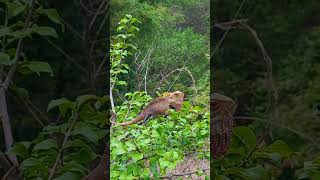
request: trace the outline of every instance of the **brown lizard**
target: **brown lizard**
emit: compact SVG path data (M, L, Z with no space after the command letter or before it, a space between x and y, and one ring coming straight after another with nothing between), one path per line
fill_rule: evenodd
M185 94L179 91L175 91L175 92L166 94L162 97L160 97L156 98L147 105L140 113L136 118L130 121L126 122L119 123L111 122L115 125L127 126L142 121L145 123L151 117L159 115L167 115L169 109L174 109L178 112L180 110L183 102L184 95Z

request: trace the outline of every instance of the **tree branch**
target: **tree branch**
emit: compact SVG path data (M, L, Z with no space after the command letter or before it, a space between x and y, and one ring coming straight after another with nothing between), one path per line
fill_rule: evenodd
M19 59L20 59L22 48L23 38L20 38L18 42L18 44L16 50L15 56L13 60L14 62L14 64L10 69L3 84L5 88L6 89L7 89L12 79L17 68ZM28 28L31 21L32 11L36 0L32 0L31 3L27 17L25 21L25 24L23 29L21 30L26 30Z
M68 130L65 135L65 137L62 144L60 149L58 153L58 155L53 166L50 171L50 173L48 179L49 180L51 180L53 178L58 167L59 160L61 159L64 149L68 139L69 138L74 127L78 119L79 115L77 112L73 120L70 125Z

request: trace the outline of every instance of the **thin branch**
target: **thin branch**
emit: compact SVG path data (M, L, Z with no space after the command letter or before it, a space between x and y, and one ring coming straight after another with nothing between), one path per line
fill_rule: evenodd
M109 57L109 51L105 56L104 58L98 67L95 74L95 77L97 77L102 69L102 68L107 61L108 55Z
M10 169L5 173L1 179L2 180L7 180L9 176L13 171L16 167L17 169L17 166L16 165L12 165Z
M31 108L25 99L21 97L17 96L13 94L10 94L17 99L19 99L21 102L22 100L22 102L30 113L34 118L40 125L42 128L46 126L45 125L40 119L37 115Z
M105 24L106 23L110 13L110 10L107 9L107 13L102 21L102 22L99 27L97 33L99 35L103 28ZM107 5L109 9L109 4L107 4Z
M108 3L106 6L106 8L102 10L102 9L105 4L106 3L108 2L109 4L110 2L111 1L103 0L97 10L89 25L89 30L91 29L99 14L103 13L107 8L108 7Z
M230 25L223 35L219 42L218 43L215 47L213 51L212 52L210 57L213 57L214 55L217 51L224 40L229 32L231 28L231 25ZM247 0L243 0L234 16L232 20L233 22L236 18L237 19L238 16L246 1Z
M246 158L244 159L240 165L240 167L246 164L256 150L257 150L261 143L263 143L264 138L268 135L265 133L264 135L259 138L255 145L248 154Z
M68 29L75 34L80 40L83 40L83 38L79 32L74 28L73 27L73 26L63 19L61 18L63 23L68 27L66 28L70 28Z
M58 155L53 166L50 171L50 173L48 179L49 180L51 180L53 178L58 167L59 160L61 159L64 149L68 139L69 138L74 127L78 119L79 115L77 112L73 120L70 125L68 130L65 135L65 137L62 144L60 149L58 153Z
M197 93L196 82L192 74L188 68L187 67L183 67L172 71L166 75L162 77L162 78L158 84L158 87L160 87L160 86L163 82L165 80L172 74L178 71L180 75L181 71L185 70L183 71L187 71L187 72L191 78L194 89L195 96L194 97L198 94ZM170 90L172 86L171 84L171 87L167 90Z
M37 113L41 115L44 120L45 118L46 122L50 122L50 120L47 115L43 112L35 105L28 99L24 99L28 105L32 107L36 112L37 110Z

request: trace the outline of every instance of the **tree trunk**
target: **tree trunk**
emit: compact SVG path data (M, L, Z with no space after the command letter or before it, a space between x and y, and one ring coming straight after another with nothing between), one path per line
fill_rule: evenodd
M2 124L5 141L5 144L6 150L10 150L9 149L13 144L13 138L11 129L10 120L7 109L6 96L6 92L4 87L0 87L0 117ZM13 164L17 165L18 167L18 162L16 156L14 155L10 155L9 158Z

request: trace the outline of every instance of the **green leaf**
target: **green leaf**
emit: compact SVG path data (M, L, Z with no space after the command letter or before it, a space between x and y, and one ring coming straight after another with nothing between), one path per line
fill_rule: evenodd
M126 86L128 84L124 81L118 81L117 84L120 85L125 85Z
M59 14L56 9L39 9L38 12L45 15L53 22L58 24L62 24L61 20L61 16L60 18Z
M76 140L67 141L65 148L75 147L80 148L90 149L90 146L89 146L83 141L79 139L74 139Z
M98 143L99 138L98 134L96 130L97 129L93 127L85 124L79 123L75 126L73 133L72 131L72 135L80 135L84 137L90 141L96 144Z
M78 152L71 153L65 156L64 161L68 162L73 161L83 164L86 164L90 162L95 159L96 159L97 155L90 149L85 149L83 148L77 151Z
M132 18L132 15L128 14L127 14L124 16L130 19Z
M45 140L35 145L35 148L34 146L33 151L42 150L53 149L51 148L56 149L58 149L58 145L56 141L52 139L49 139Z
M8 35L12 36L16 39L13 39L13 40L21 38L26 38L24 37L30 36L33 31L32 32L32 28L28 28L24 30L18 30L13 32L9 32Z
M70 161L72 162L64 162L63 166L61 170L64 172L74 172L78 174L80 173L83 177L84 176L87 174L87 168L75 161Z
M99 100L99 97L95 95L81 95L83 96L78 96L76 100L78 109L85 103L88 101L97 100Z
M273 162L279 165L280 165L282 157L281 156L279 153L275 153L261 152L255 152L253 155L253 159L259 159L268 160Z
M237 142L232 142L233 146L235 143L239 143L244 144L247 149L247 150L251 150L255 145L257 140L255 134L250 128L241 126L237 126L239 127L234 128L234 134L233 132L235 139L236 137L235 141Z
M1 52L0 53L0 65L6 65L7 66L12 65L12 61L10 61L10 56L8 54Z
M64 124L56 125L49 125L44 128L43 129L43 133L46 134L61 133L65 132L69 126L69 124L67 123L62 123Z
M115 147L111 149L113 150L112 151L116 152L115 153L115 155L120 155L126 153L126 151L122 142L113 142L113 144L111 144Z
M58 36L55 30L56 29L54 29L50 27L44 26L39 26L35 25L32 27L32 31L42 36L51 36L55 38L59 37Z
M26 67L27 68L33 72L34 72L38 75L40 75L41 72L48 73L52 76L53 76L53 72L50 65L46 62L36 61L28 61L27 63L22 66L22 67Z
M29 93L28 90L27 90L24 88L18 87L15 85L10 85L10 87L9 87L11 91L20 97L24 98L28 98L29 97Z
M124 26L120 26L117 28L117 32L120 32L123 28L124 30Z
M81 175L76 173L71 172L67 172L65 173L60 176L56 178L53 179L55 180L77 180L81 179Z
M22 12L23 12L26 7L26 5L24 5L17 3L13 3L7 2L8 13L8 17L9 19L14 17L21 13Z
M8 154L14 154L23 158L24 159L26 159L29 155L28 149L29 149L31 142L24 141L26 142L21 142L15 143L13 147L9 150Z
M41 165L41 161L39 159L35 158L30 158L26 159L22 162L20 166L22 169L27 168L33 166L37 166Z
M69 102L69 100L65 98L60 98L62 99L51 100L48 106L47 111L48 112L52 109L56 107L64 107L61 109L64 113L69 107L70 109L70 104L72 104L70 100ZM62 106L66 104L69 104L69 106L65 107L67 106Z
M277 140L266 148L266 151L271 152L276 152L281 154L281 156L285 156L286 157L290 156L293 152L293 151L285 142L281 140Z
M168 166L170 162L170 161L165 160L164 158L160 158L159 161L160 168L163 169L167 167L168 167Z
M131 154L132 158L135 162L142 159L143 158L143 154L138 152L134 152Z
M271 179L270 175L267 170L264 169L261 165L257 165L257 166L246 170L247 173L249 177L249 179L256 180L256 179L263 180L269 180Z

